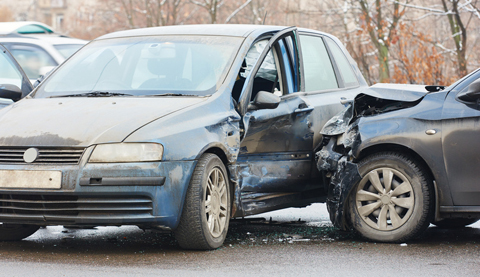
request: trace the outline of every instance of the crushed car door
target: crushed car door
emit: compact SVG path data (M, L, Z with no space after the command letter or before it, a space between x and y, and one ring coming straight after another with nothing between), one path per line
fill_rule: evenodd
M16 101L24 97L32 91L33 87L28 78L22 69L7 49L2 45L0 45L0 109L13 102L12 101Z
M299 194L307 186L312 167L313 132L311 128L311 113L313 109L301 95L294 93L301 90L301 81L300 72L301 64L296 28L290 28L276 34L272 39L255 42L247 56L247 60L253 56L259 57L253 66L249 66L249 61L246 62L247 69L252 68L246 79L239 103L239 109L243 114L244 132L237 164L237 173L241 190L241 196L244 215L253 214L282 206L289 206L301 200ZM278 107L271 109L256 108L252 103L255 99L256 95L265 91L280 97Z
M450 92L445 101L443 110L442 133L444 160L453 201L454 206L480 206L480 141L479 137L480 125L480 105L475 101L471 103L459 100L458 96L468 91L471 83L476 82L480 82L480 72L467 80L467 84L458 94Z

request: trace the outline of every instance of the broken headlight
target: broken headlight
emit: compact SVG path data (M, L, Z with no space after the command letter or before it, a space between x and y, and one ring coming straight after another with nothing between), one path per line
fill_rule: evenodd
M114 143L112 144L100 144L96 146L91 155L89 161L91 163L104 163L127 162L146 162L161 161L163 154L163 145L156 143Z

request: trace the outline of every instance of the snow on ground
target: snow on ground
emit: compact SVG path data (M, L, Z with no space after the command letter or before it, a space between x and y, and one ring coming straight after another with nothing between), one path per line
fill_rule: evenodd
M316 203L304 208L290 208L274 211L252 216L249 217L254 218L263 217L268 220L271 217L273 221L279 221L284 222L301 220L306 221L308 225L321 225L326 223L330 223L328 212L325 204L321 203ZM480 228L480 221L479 221L469 226L476 228Z
M329 215L325 204L321 203L316 203L304 208L289 208L260 214L251 216L245 218L254 218L263 217L269 220L271 217L273 221L285 222L302 220L300 221L306 221L308 225L323 225L330 222Z

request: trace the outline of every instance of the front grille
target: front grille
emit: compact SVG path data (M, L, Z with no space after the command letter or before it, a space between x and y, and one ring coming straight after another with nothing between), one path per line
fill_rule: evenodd
M124 196L109 196L99 197L56 195L28 195L0 194L0 215L35 216L61 216L74 217L78 216L82 217L109 216L121 216L152 215L152 200L147 197L138 196L134 197Z
M35 147L39 152L38 158L32 164L78 164L83 153L86 148L72 147L65 148L47 147ZM0 147L0 164L24 164L25 162L23 156L26 150L33 147L11 148Z

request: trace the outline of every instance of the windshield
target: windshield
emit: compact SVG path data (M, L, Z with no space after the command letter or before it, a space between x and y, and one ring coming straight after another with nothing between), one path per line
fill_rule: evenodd
M84 45L82 44L57 44L59 45L54 45L54 48L66 59L72 55L79 49Z
M33 97L37 98L54 97L74 95L87 96L106 96L106 92L111 96L125 95L138 96L161 95L192 95L203 96L213 94L221 83L222 83L239 47L242 42L242 38L234 37L190 36L149 36L111 39L95 41L83 48L41 84Z

